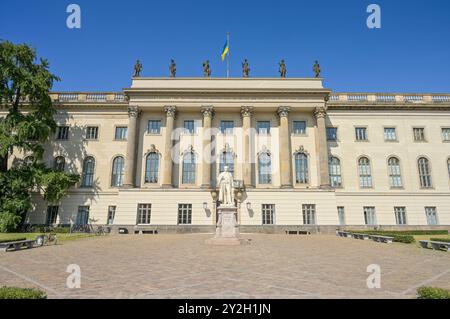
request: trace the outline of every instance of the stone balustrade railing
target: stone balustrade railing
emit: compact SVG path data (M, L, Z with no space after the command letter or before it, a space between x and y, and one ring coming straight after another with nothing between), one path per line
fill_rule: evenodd
M72 93L54 92L50 94L53 101L58 102L76 102L99 103L119 103L125 101L125 95L122 93L113 92L115 93L99 93L95 92L91 93Z
M429 104L450 103L450 94L405 94L383 93L331 93L329 100L329 104L348 103L379 104L425 104Z

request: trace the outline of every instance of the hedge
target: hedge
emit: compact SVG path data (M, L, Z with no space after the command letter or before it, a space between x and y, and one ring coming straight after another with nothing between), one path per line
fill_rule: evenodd
M350 231L348 232L355 233L359 233L371 235L376 235L392 237L394 238L393 240L394 242L407 243L414 243L415 239L412 235L401 232L380 231L369 231L365 230L367 231Z
M418 299L450 299L450 290L438 288L428 287L421 287L417 289Z
M430 241L445 242L450 242L450 239L448 238L430 238Z
M52 227L41 225L36 225L31 228L31 232L34 233L70 233L70 227Z
M385 230L364 230L358 231L352 230L348 230L348 232L358 233L362 233L375 232L381 235L382 233L388 234L409 235L413 236L422 235L447 235L449 234L448 230L407 230L403 231Z
M0 240L0 243L4 243L18 241L22 241L26 240L26 238L18 237L16 238L12 238L8 239Z
M47 299L47 298L46 294L42 291L35 289L24 288L10 287L1 287L0 290L0 299Z

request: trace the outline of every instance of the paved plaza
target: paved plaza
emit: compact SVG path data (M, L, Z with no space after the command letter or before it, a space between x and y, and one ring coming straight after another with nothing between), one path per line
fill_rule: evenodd
M204 234L183 235L118 235L80 240L52 246L18 252L0 253L0 285L30 287L35 287L46 290L49 298L414 298L417 286L428 285L450 289L450 253L427 250L411 245L394 243L390 245L326 235L292 236L256 234L243 235L244 238L252 238L251 245L222 247L205 245L204 240L212 236ZM81 289L67 289L66 282L68 275L66 267L72 263L81 267ZM378 264L381 268L381 289L367 289L367 265Z

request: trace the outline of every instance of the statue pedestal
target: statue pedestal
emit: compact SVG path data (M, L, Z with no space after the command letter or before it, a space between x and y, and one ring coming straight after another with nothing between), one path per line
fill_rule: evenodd
M210 239L206 240L206 244L217 245L240 245L244 242L239 237L239 226L236 220L237 208L233 206L221 206L217 208L218 212L218 221L216 227L216 232L215 237Z

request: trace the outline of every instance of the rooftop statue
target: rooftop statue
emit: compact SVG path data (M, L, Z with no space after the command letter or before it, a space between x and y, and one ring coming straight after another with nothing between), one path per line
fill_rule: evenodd
M171 62L169 68L170 73L170 77L175 78L176 76L176 63L174 59L171 59Z
M282 59L279 64L279 69L280 77L285 78L286 76L286 71L287 73L286 66L284 59Z
M248 61L246 58L242 64L242 68L243 76L244 78L248 78L249 76L250 70L249 66Z
M321 70L319 62L316 59L314 66L313 65L313 70L315 74L315 77L318 78L320 77Z
M137 60L135 65L134 68L134 77L140 77L140 76L142 69L142 63L141 65L140 60Z
M203 64L203 69L204 77L210 77L211 75L211 69L209 64L209 60L206 60Z

